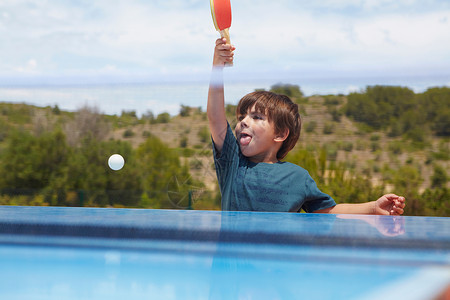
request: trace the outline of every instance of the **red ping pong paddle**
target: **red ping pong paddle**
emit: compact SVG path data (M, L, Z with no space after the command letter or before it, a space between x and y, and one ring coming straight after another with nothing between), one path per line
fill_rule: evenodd
M222 38L224 38L227 40L227 44L230 44L230 40L229 29L231 27L231 23L232 17L230 0L210 0L211 12L213 20L216 30L220 32Z

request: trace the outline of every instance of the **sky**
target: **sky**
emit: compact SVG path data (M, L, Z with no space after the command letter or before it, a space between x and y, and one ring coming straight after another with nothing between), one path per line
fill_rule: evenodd
M1 0L0 8L0 87L39 85L85 85L103 83L138 83L207 82L210 73L215 39L219 36L213 25L208 0ZM450 85L450 0L323 0L319 1L301 0L231 0L233 19L230 31L231 41L236 47L234 67L226 69L226 79L237 82L258 81L296 83L306 80L340 80L347 78L380 78L373 82L384 84L387 77L425 77L441 85Z
M97 0L85 1L53 0L1 0L0 5L0 76L5 81L20 82L27 78L41 78L52 77L69 82L81 78L85 80L162 80L166 79L193 80L209 73L214 43L218 35L213 27L208 0ZM420 75L427 74L448 75L450 68L450 0L324 0L320 1L300 0L232 0L233 22L230 30L232 42L236 47L235 67L229 72L237 77L274 77L292 74L313 77L351 76Z

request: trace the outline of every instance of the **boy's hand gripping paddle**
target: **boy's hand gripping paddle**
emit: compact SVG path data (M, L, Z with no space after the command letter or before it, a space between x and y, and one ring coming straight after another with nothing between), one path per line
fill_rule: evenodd
M229 27L230 29L232 17L230 0L210 0L211 11L212 17L216 30L220 32L221 37L226 39L228 45L229 43L230 45Z

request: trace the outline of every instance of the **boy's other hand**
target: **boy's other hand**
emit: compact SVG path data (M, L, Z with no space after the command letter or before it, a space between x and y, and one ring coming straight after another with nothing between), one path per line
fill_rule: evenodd
M233 59L235 47L233 45L227 44L226 45L226 40L225 38L221 38L216 40L216 44L214 53L213 64L214 67L222 67L227 63L233 64Z
M400 215L404 213L405 202L405 198L394 194L386 194L381 197L377 200L375 201L374 214L379 215Z

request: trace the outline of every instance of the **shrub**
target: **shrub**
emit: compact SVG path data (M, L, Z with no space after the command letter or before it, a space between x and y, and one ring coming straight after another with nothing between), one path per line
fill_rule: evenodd
M432 183L433 184L431 184L433 188L441 188L446 186L448 179L447 173L445 169L441 166L437 165L434 168L434 172L431 179Z
M170 113L165 112L160 114L159 114L156 119L155 122L158 123L169 123L171 118L169 114Z
M180 147L182 148L186 148L188 143L188 140L187 136L183 135L180 140Z
M394 154L398 155L402 153L402 151L403 147L402 142L396 141L392 142L388 145L389 152L390 151Z
M334 131L334 127L333 123L326 123L323 129L323 134L332 134Z
M312 122L308 122L306 125L306 129L305 127L306 132L313 132L315 129L317 125L317 122L313 121L310 121Z
M130 138L134 136L135 134L132 129L128 129L124 131L123 136L125 138Z
M202 143L204 143L208 142L210 138L210 134L209 130L207 126L204 126L200 128L198 132L198 135Z
M183 105L181 105L179 114L181 117L185 117L189 116L191 111L191 107Z
M342 148L344 151L351 152L353 149L353 143L351 142L344 142L342 146Z

